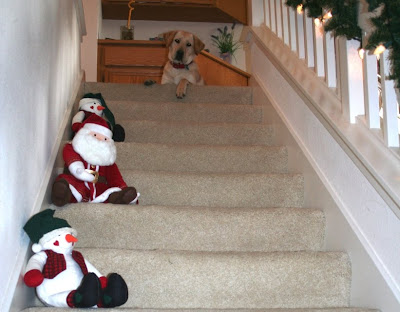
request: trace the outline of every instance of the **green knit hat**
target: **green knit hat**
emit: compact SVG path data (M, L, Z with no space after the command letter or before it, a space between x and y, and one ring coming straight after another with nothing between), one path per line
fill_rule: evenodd
M77 234L76 230L72 229L66 220L54 217L55 210L50 209L46 209L36 214L29 219L23 228L24 230L30 238L33 244L32 247L33 252L37 253L42 250L43 244L54 238L66 230L69 230L75 237Z

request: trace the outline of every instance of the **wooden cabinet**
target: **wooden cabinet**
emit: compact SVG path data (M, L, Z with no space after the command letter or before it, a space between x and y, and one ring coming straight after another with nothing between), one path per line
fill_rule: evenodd
M151 79L160 84L164 65L167 61L167 48L163 42L155 41L133 40L126 41L120 40L98 40L98 82L131 83L142 83L146 80ZM211 85L242 86L247 86L250 75L239 69L204 51L196 58L200 72L204 79L206 84Z
M248 24L247 0L142 0L135 2L132 17L133 20L179 21L202 22L221 22L225 23L238 22L245 25ZM102 9L103 19L108 19L127 20L129 10L128 6L129 0L102 0Z

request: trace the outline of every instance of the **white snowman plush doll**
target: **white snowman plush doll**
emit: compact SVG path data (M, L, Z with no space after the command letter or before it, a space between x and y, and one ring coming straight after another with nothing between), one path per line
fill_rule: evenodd
M73 250L77 234L76 230L71 227L66 220L54 217L54 210L46 209L31 217L23 228L33 242L32 249L34 254L28 262L24 276L24 281L27 286L36 288L37 296L46 306L78 308L103 307L115 307L124 304L128 298L128 288L122 277L116 273L109 274L108 278L104 276L77 251Z

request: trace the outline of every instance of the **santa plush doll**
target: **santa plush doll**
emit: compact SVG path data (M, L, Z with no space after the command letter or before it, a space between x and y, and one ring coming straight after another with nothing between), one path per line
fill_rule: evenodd
M90 262L86 260L80 252L73 250L77 234L76 230L71 227L66 220L54 217L54 210L46 209L31 217L23 228L33 243L32 248L34 255L29 259L24 276L24 282L29 287L36 287L37 296L46 306L79 308L100 307L116 307L124 304L128 298L128 288L123 278L118 273L113 273L106 277L101 274Z
M116 124L114 115L111 111L107 106L103 97L101 93L86 93L79 103L79 110L72 119L71 127L73 132L77 132L80 127L80 123L87 119L91 114L95 114L105 119L113 133L112 137L114 141L119 142L123 142L125 138L125 130L120 124Z
M53 185L51 197L53 203L57 206L62 206L68 203L84 202L124 204L136 203L139 195L134 187L128 187L123 179L119 170L115 162L116 158L116 147L112 137L112 133L104 119L92 113L85 121L80 124L80 128L74 137L71 143L67 143L63 150L63 156L68 172L59 175Z

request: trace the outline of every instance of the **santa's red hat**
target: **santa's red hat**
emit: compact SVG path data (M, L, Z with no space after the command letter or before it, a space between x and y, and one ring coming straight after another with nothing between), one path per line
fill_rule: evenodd
M91 131L99 133L111 139L112 139L113 134L109 127L107 123L103 118L98 116L95 114L91 114L87 119L82 122L80 126L78 131L83 128L87 129Z

